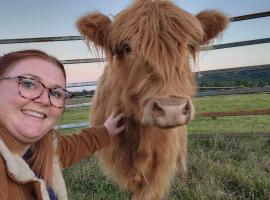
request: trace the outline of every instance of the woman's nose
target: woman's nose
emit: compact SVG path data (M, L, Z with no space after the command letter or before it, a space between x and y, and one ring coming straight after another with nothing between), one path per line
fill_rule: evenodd
M38 98L34 99L34 102L39 103L45 105L51 105L49 94L49 91L45 89L44 90Z

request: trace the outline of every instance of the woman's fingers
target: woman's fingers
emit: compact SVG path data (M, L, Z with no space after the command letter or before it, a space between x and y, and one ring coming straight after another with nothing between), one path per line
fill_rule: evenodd
M105 123L104 124L108 130L109 134L112 135L116 135L120 133L120 132L124 130L125 126L125 120L124 115L125 114L121 113L117 115L114 114L116 113L112 113L107 119Z

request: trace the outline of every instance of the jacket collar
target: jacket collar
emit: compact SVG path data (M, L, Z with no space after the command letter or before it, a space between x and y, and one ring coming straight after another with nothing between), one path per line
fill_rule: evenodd
M16 182L21 184L33 181L36 181L40 182L40 188L41 194L44 200L48 200L50 199L48 195L48 194L44 180L37 178L32 170L26 162L17 154L10 152L4 142L0 138L0 153L5 161L8 174L12 180Z
M17 154L10 151L0 136L0 154L3 158L6 164L7 171L9 176L11 179L19 184L22 184L33 181L38 181L40 184L40 189L43 199L44 200L50 200L46 187L44 180L37 177L35 175L33 171L25 161L22 157ZM53 159L53 164L52 168L53 172L52 183L51 187L55 193L58 199L59 200L67 200L67 193L62 171L56 151L58 143L57 139L55 136L53 140L54 145L54 149L55 153ZM3 131L3 127L0 126L0 131ZM7 131L6 129L5 132ZM7 134L9 133L4 133Z

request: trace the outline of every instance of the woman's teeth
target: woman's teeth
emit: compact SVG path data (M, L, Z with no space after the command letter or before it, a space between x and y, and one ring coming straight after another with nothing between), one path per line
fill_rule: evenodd
M22 112L27 115L30 116L37 117L43 119L45 118L45 115L34 111L27 110L23 110Z

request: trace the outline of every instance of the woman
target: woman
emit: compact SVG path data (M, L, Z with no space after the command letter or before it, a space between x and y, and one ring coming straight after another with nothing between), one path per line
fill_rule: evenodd
M110 143L110 137L119 133L124 129L124 125L120 127L117 126L123 114L115 116L111 115L102 126L83 129L79 134L67 136L62 136L58 131L53 129L63 114L65 99L72 97L72 93L66 90L66 75L63 65L55 58L37 50L26 50L9 53L0 58L0 138L0 199L3 200L59 199L57 200L67 199L66 189L61 170L85 158Z

